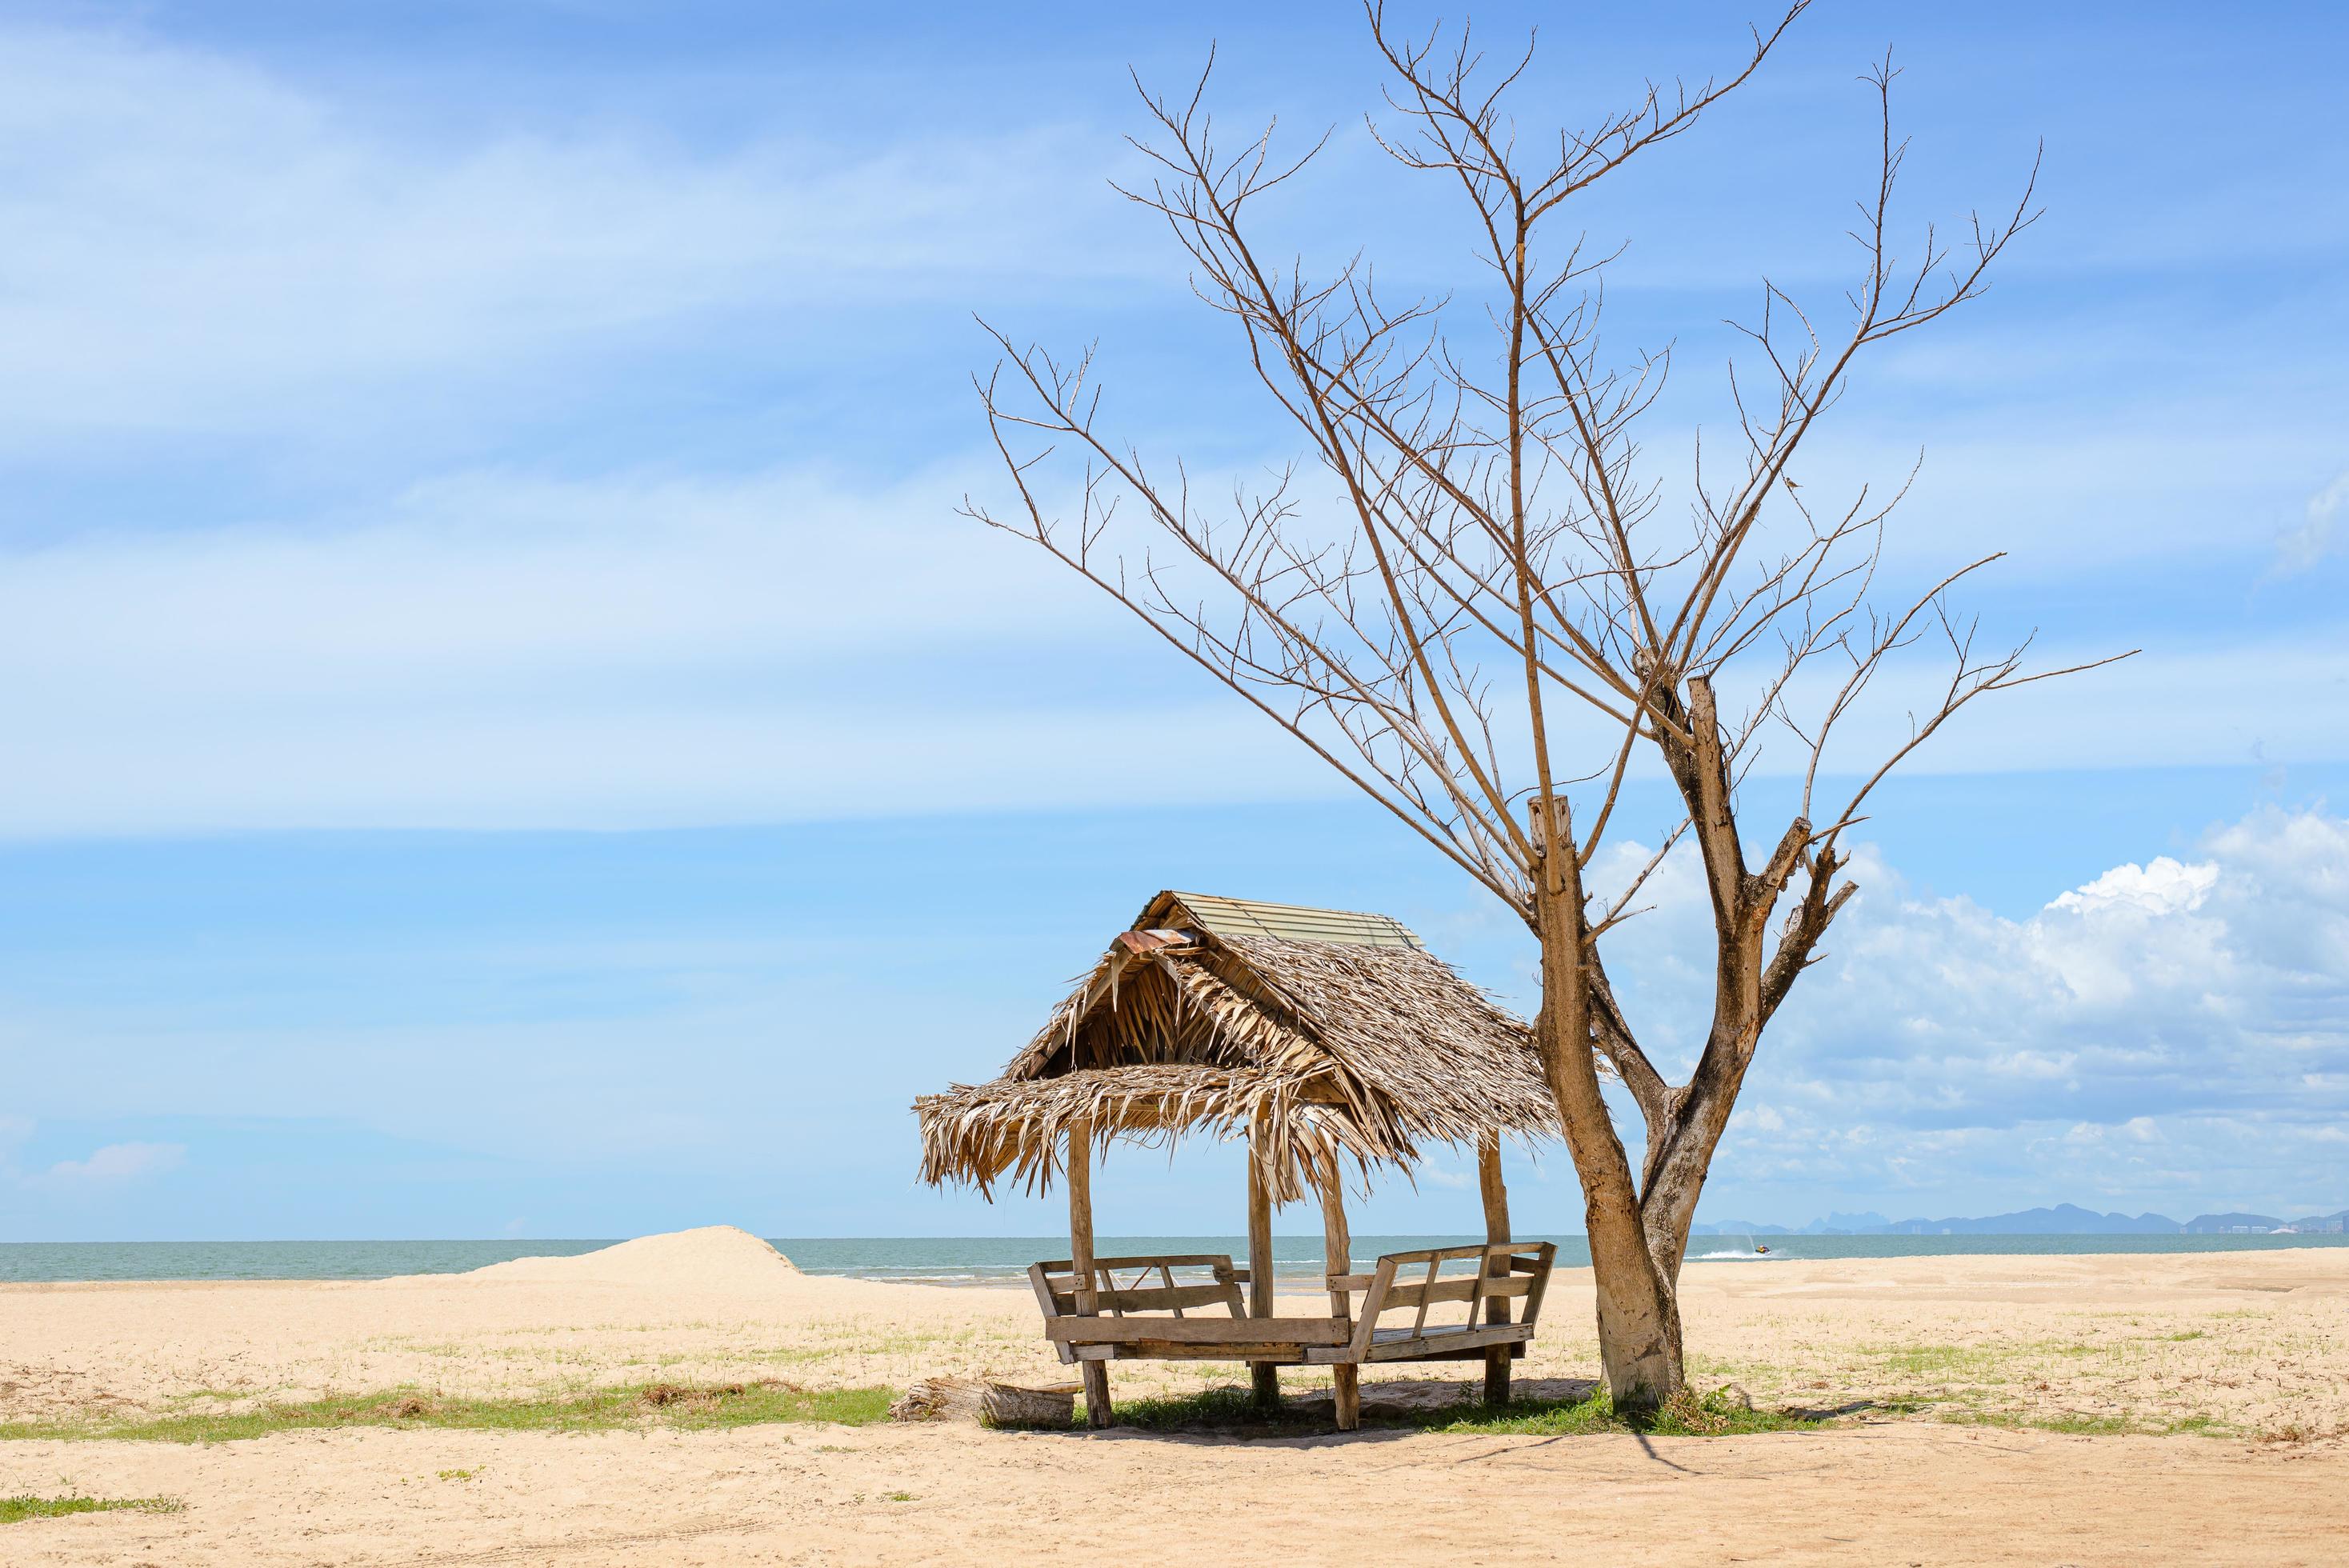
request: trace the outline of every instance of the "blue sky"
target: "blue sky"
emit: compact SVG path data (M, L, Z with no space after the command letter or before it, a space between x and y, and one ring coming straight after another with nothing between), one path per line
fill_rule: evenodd
M0 1238L610 1234L726 1220L773 1234L1049 1232L1054 1209L916 1189L910 1097L995 1070L1119 923L1163 885L1391 911L1504 995L1526 998L1529 945L1500 910L1113 614L953 509L999 486L967 379L988 356L971 314L1063 347L1099 337L1118 420L1152 449L1234 470L1290 455L1162 236L1106 187L1132 165L1127 65L1171 85L1217 42L1224 112L1339 135L1279 223L1309 260L1368 249L1397 283L1442 289L1465 264L1440 193L1380 165L1358 128L1377 80L1349 9L548 4L0 5ZM1980 548L2013 552L1971 604L2059 654L2144 646L2132 664L1967 715L1879 804L1859 901L1764 1051L1708 1193L1706 1214L1972 1213L2063 1199L2106 1208L2334 1210L2349 1201L2349 138L2333 78L2349 24L2335 7L1910 7L1839 4L1804 18L1761 80L1583 213L1593 237L1633 242L1609 289L1614 334L1680 346L1651 445L1666 473L1724 412L1723 327L1766 273L1815 298L1840 287L1845 211L1869 171L1864 66L1896 47L1918 219L2007 201L2044 137L2046 215L1968 313L1877 361L1808 461L1819 488L1925 460L1889 578L1913 583ZM1708 5L1550 16L1527 116L1578 120L1646 74L1702 74L1732 58L1752 12ZM1101 1195L1108 1230L1226 1230L1239 1216L1228 1156L1112 1158ZM1693 1026L1690 900L1666 901L1613 961L1666 1057ZM1374 1196L1358 1229L1452 1228L1474 1207L1453 1157ZM1558 1159L1525 1167L1521 1225L1567 1228L1579 1209ZM1668 808L1643 781L1627 830L1651 842ZM1507 36L1533 9L1492 6L1477 26Z

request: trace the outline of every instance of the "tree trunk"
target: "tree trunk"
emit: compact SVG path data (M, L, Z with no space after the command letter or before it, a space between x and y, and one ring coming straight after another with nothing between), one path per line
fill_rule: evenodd
M1598 1331L1603 1373L1617 1409L1652 1409L1679 1391L1682 1379L1682 1352L1673 1272L1663 1267L1650 1245L1631 1168L1602 1096L1589 1039L1589 972L1584 961L1583 894L1565 800L1550 798L1556 823L1542 820L1543 800L1534 802L1535 842L1557 846L1556 852L1542 852L1536 887L1537 934L1542 948L1543 994L1537 1035L1545 1070L1585 1198L1586 1224L1596 1284Z
M1572 1052L1551 1049L1550 1041L1562 1037L1547 985L1540 1032L1552 1088L1561 1105L1596 1106L1596 1114L1568 1114L1568 1140L1584 1191L1586 1228L1596 1285L1598 1336L1603 1377L1617 1410L1652 1410L1680 1390L1683 1380L1682 1337L1676 1296L1676 1271L1665 1268L1651 1246L1623 1152L1599 1094L1594 1068L1586 1095L1570 1082ZM1586 1064L1590 1059L1587 1046L1580 1054Z

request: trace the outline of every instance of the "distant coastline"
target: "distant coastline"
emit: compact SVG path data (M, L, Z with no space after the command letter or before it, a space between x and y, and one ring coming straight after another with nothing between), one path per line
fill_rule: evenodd
M85 1243L0 1243L0 1285L147 1281L357 1281L409 1274L454 1274L525 1256L573 1255L609 1245L618 1238L576 1239ZM1911 1234L1815 1233L1717 1226L1701 1227L1689 1250L1690 1262L1702 1264L1995 1254L2024 1256L2261 1251L2297 1246L2349 1246L2349 1234L2079 1233ZM771 1242L807 1274L951 1285L1025 1285L1028 1264L1064 1253L1065 1240L1058 1237L877 1238L777 1238ZM1100 1237L1102 1253L1247 1252L1243 1236ZM1275 1237L1277 1272L1300 1283L1317 1277L1324 1265L1322 1237L1298 1235ZM1476 1241L1475 1235L1359 1235L1353 1238L1357 1255ZM1586 1266L1588 1249L1580 1235L1556 1235L1560 1266ZM1757 1237L1767 1237L1768 1253L1755 1252Z
M1913 1236L1999 1235L2249 1235L2270 1234L2341 1235L2349 1233L2349 1210L2292 1220L2246 1212L2203 1213L2183 1222L2152 1212L2132 1216L2118 1212L2101 1213L2066 1203L1985 1217L1890 1220L1878 1213L1832 1214L1802 1226L1742 1220L1697 1222L1692 1232L1702 1235Z

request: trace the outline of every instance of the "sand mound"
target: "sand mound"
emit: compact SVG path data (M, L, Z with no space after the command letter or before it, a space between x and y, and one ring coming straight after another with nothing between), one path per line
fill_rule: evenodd
M487 1282L541 1281L567 1284L613 1284L670 1291L760 1292L802 1277L797 1266L768 1243L733 1225L716 1225L639 1238L578 1255L521 1258L471 1271L457 1279Z

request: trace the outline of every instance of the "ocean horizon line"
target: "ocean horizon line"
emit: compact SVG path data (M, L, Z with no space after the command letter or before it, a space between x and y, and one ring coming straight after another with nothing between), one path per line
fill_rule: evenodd
M579 1255L634 1238L289 1239L217 1242L0 1242L0 1284L291 1280L354 1282L416 1274L455 1274L524 1257ZM2335 1233L2033 1233L1934 1234L1701 1234L1691 1238L1689 1263L1765 1263L1981 1255L2040 1256L2226 1252L2349 1246L2349 1235ZM1019 1283L1032 1263L1066 1254L1064 1237L1000 1236L762 1237L807 1274L948 1285ZM1176 1251L1223 1253L1245 1260L1245 1236L1213 1233L1105 1234L1096 1239L1097 1256ZM1302 1281L1319 1277L1326 1264L1320 1234L1274 1236L1274 1266L1279 1277ZM1482 1240L1468 1233L1364 1234L1353 1236L1356 1257ZM1561 1267L1588 1266L1588 1246L1581 1233L1543 1233L1517 1239L1555 1241Z

